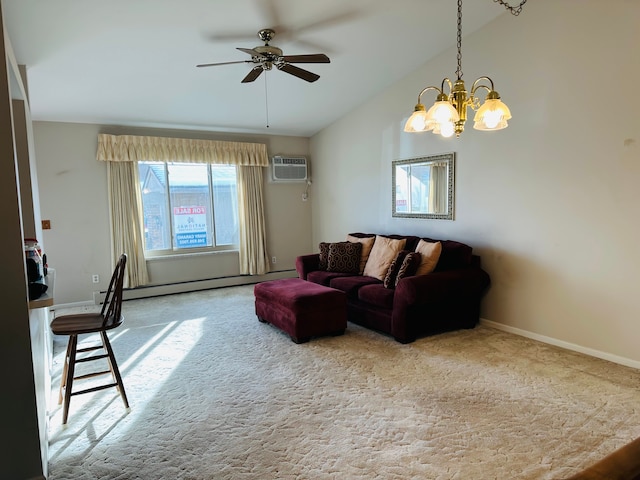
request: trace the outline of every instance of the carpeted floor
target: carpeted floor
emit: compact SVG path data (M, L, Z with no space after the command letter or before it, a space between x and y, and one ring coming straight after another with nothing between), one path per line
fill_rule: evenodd
M403 345L386 336L349 324L345 336L321 338L299 346L272 326L258 322L254 312L252 285L124 302L125 324L110 334L123 376L132 411L127 415L115 389L72 398L68 429L61 429L61 408L56 406L51 416L49 480L90 479L439 479L560 479L575 473L640 435L640 371L484 327L440 335ZM66 338L55 338L53 400L55 406Z

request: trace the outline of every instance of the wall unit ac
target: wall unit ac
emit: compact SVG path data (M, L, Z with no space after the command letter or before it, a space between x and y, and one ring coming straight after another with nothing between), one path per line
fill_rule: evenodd
M275 156L272 158L271 173L271 178L273 182L305 182L308 178L308 160L304 157L280 156Z

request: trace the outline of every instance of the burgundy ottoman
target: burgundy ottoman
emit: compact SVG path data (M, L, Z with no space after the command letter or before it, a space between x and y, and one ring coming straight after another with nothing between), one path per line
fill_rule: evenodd
M308 341L311 337L327 335L340 335L344 333L347 325L346 302L346 295L341 291L297 278L285 278L256 284L254 288L256 315L261 322L272 324L287 333L295 343L302 343Z

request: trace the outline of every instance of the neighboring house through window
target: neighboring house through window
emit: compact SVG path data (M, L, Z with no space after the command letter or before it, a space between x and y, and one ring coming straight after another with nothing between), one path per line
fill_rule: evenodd
M235 165L193 163L172 163L139 161L138 165L140 185L143 207L145 251L149 256L193 252L236 249L239 243L237 189L237 174Z

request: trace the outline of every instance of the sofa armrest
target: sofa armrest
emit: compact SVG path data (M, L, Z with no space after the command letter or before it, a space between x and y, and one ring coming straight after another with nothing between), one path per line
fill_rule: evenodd
M394 300L394 308L403 305L423 305L448 299L462 298L470 296L481 296L490 284L489 275L483 270L479 268L468 268L435 272L425 275L403 278L397 285Z
M425 275L404 278L398 282L394 294L391 333L398 342L408 343L414 340L418 331L426 326L434 330L447 326L457 328L472 328L478 321L480 301L490 283L489 275L483 270L479 268L465 268L435 272ZM430 320L432 312L440 312L435 314L435 319ZM447 319L442 319L443 313Z
M568 480L636 480L640 479L640 437L610 454L598 462L579 473L566 479Z
M315 254L311 254L299 256L296 259L296 268L299 278L307 281L307 276L309 272L319 270L319 263L320 253Z

